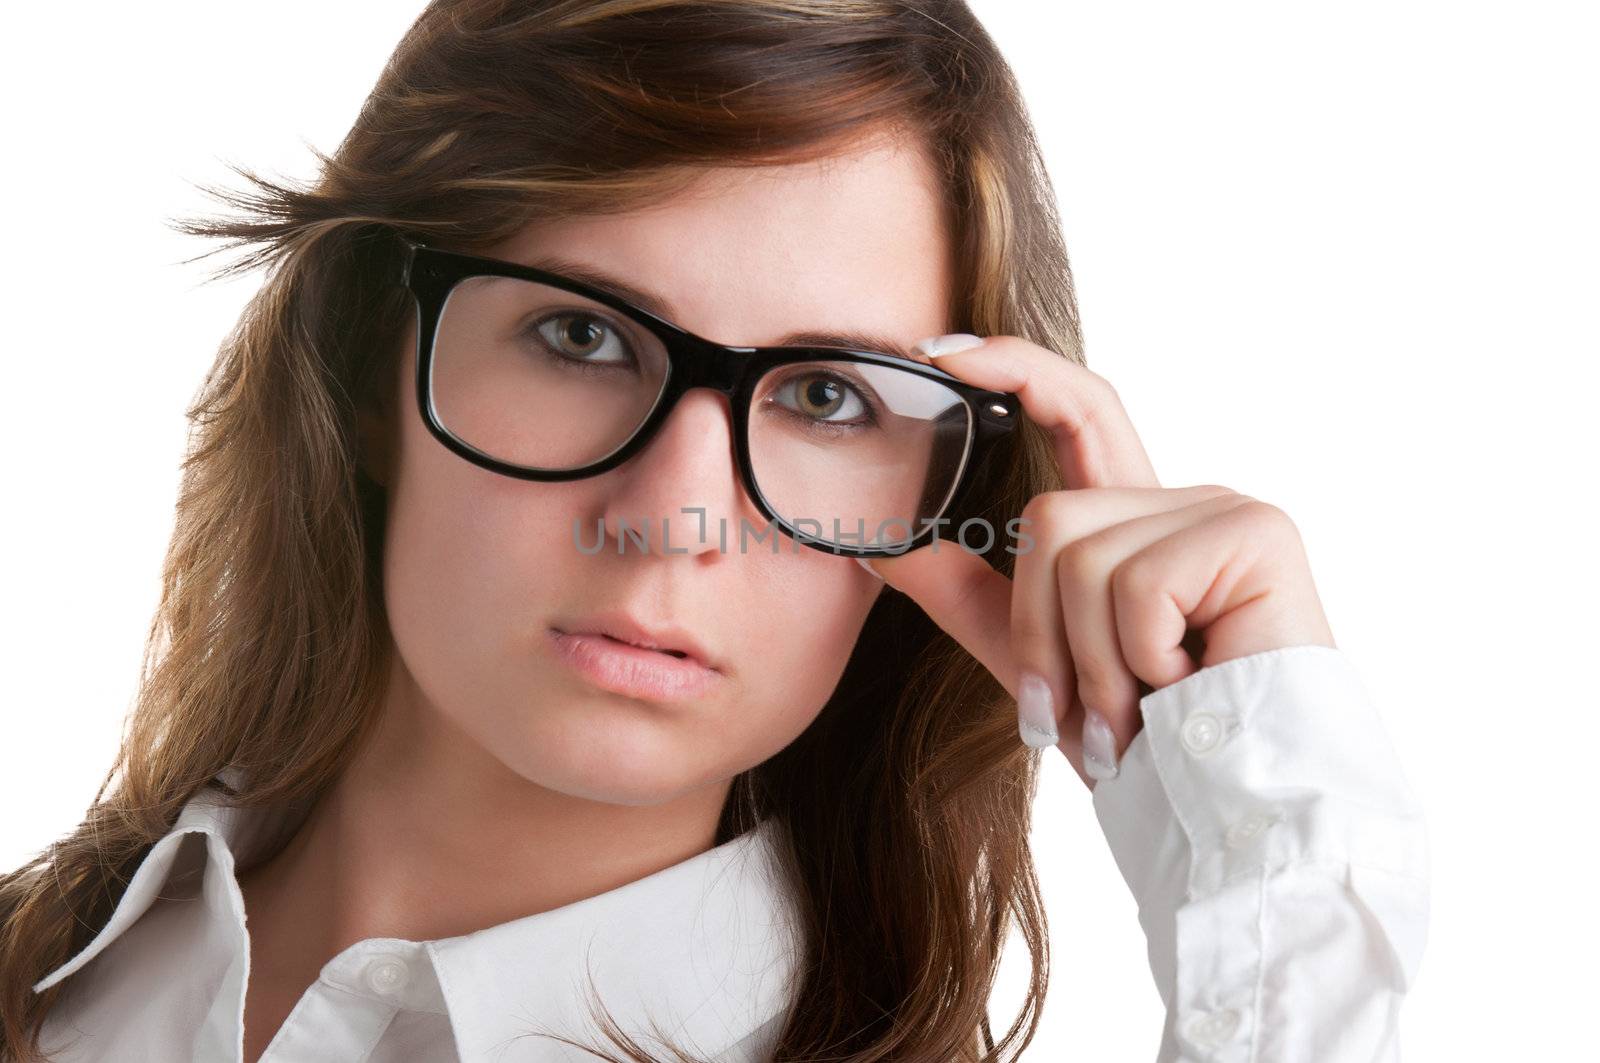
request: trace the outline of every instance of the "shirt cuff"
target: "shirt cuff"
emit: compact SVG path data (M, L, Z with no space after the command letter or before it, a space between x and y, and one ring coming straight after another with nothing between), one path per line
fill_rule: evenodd
M1361 909L1377 926L1396 993L1411 985L1424 947L1429 856L1422 809L1406 780L1373 701L1348 657L1334 646L1306 645L1265 651L1209 666L1140 699L1143 727L1123 754L1116 777L1097 781L1091 801L1116 863L1136 902L1153 976L1170 1017L1163 1045L1174 1044L1174 1025L1189 1031L1191 1044L1227 1040L1226 1018L1259 1020L1265 1006L1258 983L1264 966L1278 961L1260 939L1271 919L1295 918L1288 907L1268 912L1277 888L1309 869L1331 883L1318 903ZM1271 1039L1268 1031L1241 1031L1248 1041Z

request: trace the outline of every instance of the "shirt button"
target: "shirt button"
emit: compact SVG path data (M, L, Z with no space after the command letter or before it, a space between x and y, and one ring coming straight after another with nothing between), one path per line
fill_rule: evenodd
M392 956L380 956L371 961L365 969L365 980L369 987L378 994L388 996L398 993L405 985L409 978L408 968L402 960Z
M1181 740L1186 749L1192 754L1198 756L1207 754L1216 748L1221 741L1222 729L1220 720L1212 713L1200 712L1190 716L1183 725L1181 732Z
M1224 1009L1200 1015L1187 1025L1186 1034L1190 1040L1203 1047L1210 1047L1220 1044L1232 1036L1238 1028L1240 1021L1239 1013L1233 1009Z
M1236 822L1229 827L1225 836L1225 841L1228 847L1236 849L1244 846L1276 820L1275 816L1258 812Z

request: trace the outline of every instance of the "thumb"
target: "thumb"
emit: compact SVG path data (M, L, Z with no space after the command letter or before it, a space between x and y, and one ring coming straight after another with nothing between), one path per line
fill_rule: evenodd
M1017 667L1011 651L1010 626L1012 583L979 555L937 538L929 545L902 554L858 559L889 586L909 597L938 624L985 666L1014 698L1017 694Z

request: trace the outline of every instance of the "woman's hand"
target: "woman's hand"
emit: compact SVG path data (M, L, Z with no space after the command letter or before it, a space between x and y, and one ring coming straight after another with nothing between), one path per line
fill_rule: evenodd
M1115 390L1100 376L1018 336L994 336L978 347L936 357L938 367L973 385L1017 393L1027 416L1050 433L1067 490L1042 493L1027 503L1018 537L1005 539L1017 552L1013 582L952 541L869 562L889 585L909 596L980 661L1019 702L1019 728L1030 745L1056 744L1092 791L1095 779L1108 776L1142 725L1139 698L1209 665L1271 649L1314 643L1335 646L1297 529L1282 509L1219 486L1162 488ZM1083 726L1092 710L1110 727ZM1090 763L1084 761L1084 736L1090 738Z

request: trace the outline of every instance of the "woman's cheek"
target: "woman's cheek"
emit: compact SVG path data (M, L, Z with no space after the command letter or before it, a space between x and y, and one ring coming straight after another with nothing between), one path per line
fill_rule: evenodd
M875 599L876 580L864 585L861 571L854 561L801 547L801 556L791 556L787 540L779 557L764 560L790 562L752 573L748 585L761 588L760 600L748 603L746 615L769 617L768 623L752 626L747 658L760 674L747 680L746 687L761 685L755 702L771 707L765 714L769 731L780 740L775 748L781 748L807 728L836 690Z

